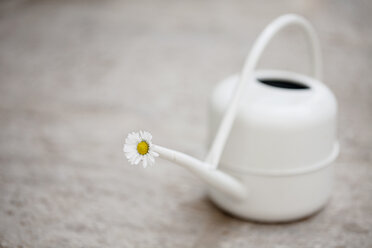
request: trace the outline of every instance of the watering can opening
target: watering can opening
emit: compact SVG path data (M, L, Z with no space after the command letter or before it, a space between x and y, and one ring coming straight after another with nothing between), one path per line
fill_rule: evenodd
M262 83L269 86L274 87L285 89L298 90L306 90L311 88L307 85L306 84L294 81L281 79L270 79L258 78L258 82Z

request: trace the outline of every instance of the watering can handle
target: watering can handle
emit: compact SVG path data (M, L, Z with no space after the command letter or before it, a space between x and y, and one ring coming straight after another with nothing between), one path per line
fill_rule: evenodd
M312 73L314 78L321 80L322 66L320 44L314 29L310 23L303 17L293 14L289 14L281 16L268 25L255 42L251 51L245 62L243 69L240 74L239 81L234 94L224 115L220 125L206 159L206 163L210 164L213 169L217 167L232 126L237 112L239 101L247 83L251 78L258 61L267 45L276 34L284 28L291 25L295 25L301 27L305 32L310 43L312 51L312 65L313 63Z

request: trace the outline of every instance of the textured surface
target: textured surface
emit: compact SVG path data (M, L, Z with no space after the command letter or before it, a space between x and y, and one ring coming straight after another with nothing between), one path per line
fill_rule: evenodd
M372 247L372 85L371 81L372 55L371 2L364 1L209 1L1 1L0 6L0 247L339 247ZM300 13L307 17L319 32L325 58L324 79L340 101L339 135L342 151L337 161L336 183L332 199L325 209L309 219L282 225L270 225L246 222L225 215L213 206L205 195L202 183L181 168L160 160L155 167L147 169L131 166L125 161L121 150L125 135L130 131L141 128L152 131L157 143L172 147L201 158L206 154L208 96L216 83L226 76L239 70L255 38L268 22L279 15L288 12ZM289 68L306 73L309 66L303 37L294 30L290 29L270 46L260 67Z

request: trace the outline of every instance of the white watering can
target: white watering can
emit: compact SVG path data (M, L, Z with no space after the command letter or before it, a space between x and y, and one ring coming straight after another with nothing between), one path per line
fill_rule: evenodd
M331 162L337 157L339 150L336 135L337 103L333 94L321 81L321 53L318 39L311 24L300 16L289 14L280 17L271 23L257 39L240 75L229 77L218 85L212 94L210 116L211 120L210 137L215 136L206 160L202 161L182 153L152 144L151 137L143 138L138 134L138 143L130 144L140 152L140 143L146 144L148 150L185 167L206 182L211 199L224 210L241 218L267 222L284 222L306 217L321 209L326 203L330 195L333 181L333 166ZM255 67L267 44L275 34L289 25L295 25L304 29L312 48L313 78L292 72L273 70L255 71ZM132 158L133 163L146 158L147 154L141 153L138 159ZM129 148L123 150L129 152Z

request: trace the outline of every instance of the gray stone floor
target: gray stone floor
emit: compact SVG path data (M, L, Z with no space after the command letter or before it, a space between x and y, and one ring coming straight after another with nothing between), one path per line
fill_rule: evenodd
M98 1L87 1L1 1L0 6L0 247L336 247L372 247L372 78L372 4L368 1ZM160 160L156 166L145 170L128 164L122 154L123 142L127 132L141 128L152 132L157 143L172 147L201 158L206 155L207 121L207 105L209 94L218 81L230 74L238 72L256 36L273 18L288 12L299 13L308 18L318 30L324 53L324 80L338 98L340 107L339 124L339 137L342 151L337 161L336 182L332 199L324 210L308 219L288 224L262 224L240 221L221 212L213 206L206 196L203 184L183 169ZM309 63L303 37L295 30L289 29L270 46L259 67L290 69L308 73Z

